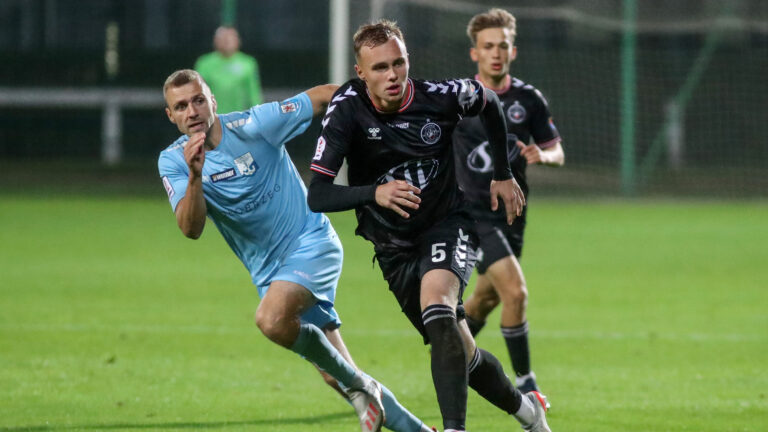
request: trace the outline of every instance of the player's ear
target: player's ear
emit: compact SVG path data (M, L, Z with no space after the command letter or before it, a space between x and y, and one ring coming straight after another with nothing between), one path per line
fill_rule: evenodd
M165 112L168 118L171 123L176 124L176 122L172 115L171 111L167 106L165 109Z
M211 101L214 114L215 113L217 112L217 102L214 95L212 93L211 95Z
M511 56L510 57L510 61L514 61L516 59L517 55L517 49L516 45L513 45L512 48Z
M359 78L364 81L365 81L365 78L364 73L357 63L354 66L356 74L357 74L358 78Z
M477 51L475 47L471 47L470 50L470 57L473 62L478 62L478 60L479 60Z

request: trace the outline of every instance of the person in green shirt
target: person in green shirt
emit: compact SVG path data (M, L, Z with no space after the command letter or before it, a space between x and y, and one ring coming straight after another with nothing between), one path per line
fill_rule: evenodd
M255 105L262 103L262 94L257 62L255 58L239 51L240 45L240 38L236 28L229 26L221 26L216 31L214 37L214 45L215 51L201 56L196 62L194 68L209 85L217 101L217 112L226 113L245 110Z

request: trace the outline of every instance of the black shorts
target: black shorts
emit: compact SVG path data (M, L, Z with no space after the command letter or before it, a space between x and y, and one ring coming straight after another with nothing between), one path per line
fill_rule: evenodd
M420 235L414 248L406 248L383 245L375 245L376 257L384 277L397 300L403 312L423 337L425 345L429 343L421 315L420 299L421 279L429 270L444 269L452 271L459 278L460 288L458 296L457 319L464 319L464 309L462 305L462 295L472 273L476 258L475 250L477 239L473 226L474 222L466 213L458 212L450 215Z
M527 205L523 210L521 216L515 218L512 225L508 225L505 220L499 220L479 219L477 223L477 233L479 237L479 247L477 253L477 270L479 274L484 274L489 266L499 260L509 256L521 257L523 242L523 238L526 221Z

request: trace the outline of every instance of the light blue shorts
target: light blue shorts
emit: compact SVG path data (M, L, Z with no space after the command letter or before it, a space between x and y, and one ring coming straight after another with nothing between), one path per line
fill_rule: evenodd
M309 290L318 301L315 305L304 313L301 318L302 322L314 324L320 329L331 328L337 328L341 325L341 321L334 307L336 289L341 272L343 259L343 249L336 233L326 218L325 223L313 231L300 234L297 247L287 256L270 279L270 283L274 281L286 281L298 284ZM259 296L263 298L269 288L269 284L258 287Z

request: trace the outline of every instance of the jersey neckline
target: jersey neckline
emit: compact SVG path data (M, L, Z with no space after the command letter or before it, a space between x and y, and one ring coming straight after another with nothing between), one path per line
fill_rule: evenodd
M507 74L505 78L507 82L502 88L497 89L490 86L483 82L479 74L475 74L475 79L481 83L484 87L493 91L498 94L502 94L507 92L510 88L513 80L510 74Z
M379 108L376 104L371 97L371 96L366 84L366 93L372 105L377 112L383 114L387 114L400 113L407 109L411 104L414 98L414 85L412 80L408 77L408 85L406 91L400 106L397 111L384 111Z

